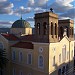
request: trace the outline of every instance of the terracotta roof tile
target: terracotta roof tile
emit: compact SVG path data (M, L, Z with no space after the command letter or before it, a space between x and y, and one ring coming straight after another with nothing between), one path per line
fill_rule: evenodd
M33 49L33 44L30 42L19 42L17 43L10 47L12 47L23 48L29 49Z
M19 40L19 38L12 34L0 34L3 36L7 39L11 41L15 41Z
M20 40L27 41L34 41L34 35L24 35L26 36L22 36L21 35Z

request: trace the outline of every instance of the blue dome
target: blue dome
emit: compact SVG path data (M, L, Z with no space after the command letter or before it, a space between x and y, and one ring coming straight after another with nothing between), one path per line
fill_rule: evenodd
M29 22L26 21L21 18L21 19L16 21L12 24L12 28L30 28L31 27Z

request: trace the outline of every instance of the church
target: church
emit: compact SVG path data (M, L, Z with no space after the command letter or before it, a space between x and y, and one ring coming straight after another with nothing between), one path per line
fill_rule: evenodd
M34 34L32 33L32 29L29 23L21 18L13 23L11 28L10 30L10 34L8 33L1 33L0 36L0 48L5 49L7 54L7 59L8 57L9 61L7 64L6 68L4 70L5 75L73 75L74 59L74 21L69 19L59 20L59 19L58 15L51 11L47 11L49 12L36 13L34 18L35 20L34 30Z

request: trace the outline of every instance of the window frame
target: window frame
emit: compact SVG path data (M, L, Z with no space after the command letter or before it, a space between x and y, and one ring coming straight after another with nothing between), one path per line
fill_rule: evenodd
M19 62L22 62L23 58L23 52L20 51L19 53ZM22 57L20 54L20 53L22 53Z
M71 58L73 58L73 49L71 52Z
M21 70L19 75L23 75L23 70L22 72Z
M15 61L16 59L16 51L14 49L12 52L12 60Z
M67 49L66 51L66 46L65 44L62 48L62 62L66 61ZM64 51L63 52L63 50L64 50Z
M44 58L43 55L39 55L38 58L38 68L42 68L43 70L44 66ZM40 62L39 64L40 60L39 57L41 56L43 59L43 63L42 61L43 65L43 66L40 66Z
M16 75L16 70L17 69L13 68L13 75Z
M61 54L59 54L59 63L61 63Z
M28 53L27 56L27 63L28 65L32 65L32 53ZM28 59L28 55L31 55L31 59L31 63L29 63L30 60Z
M55 56L53 56L53 66L55 66Z
M0 42L0 44L1 44L3 48L1 48L3 51L4 47L3 42Z

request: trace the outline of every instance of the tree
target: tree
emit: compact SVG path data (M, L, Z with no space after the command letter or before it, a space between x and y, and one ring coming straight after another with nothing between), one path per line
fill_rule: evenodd
M4 75L3 74L2 70L5 68L8 61L8 59L6 57L6 53L5 49L0 49L0 75Z

